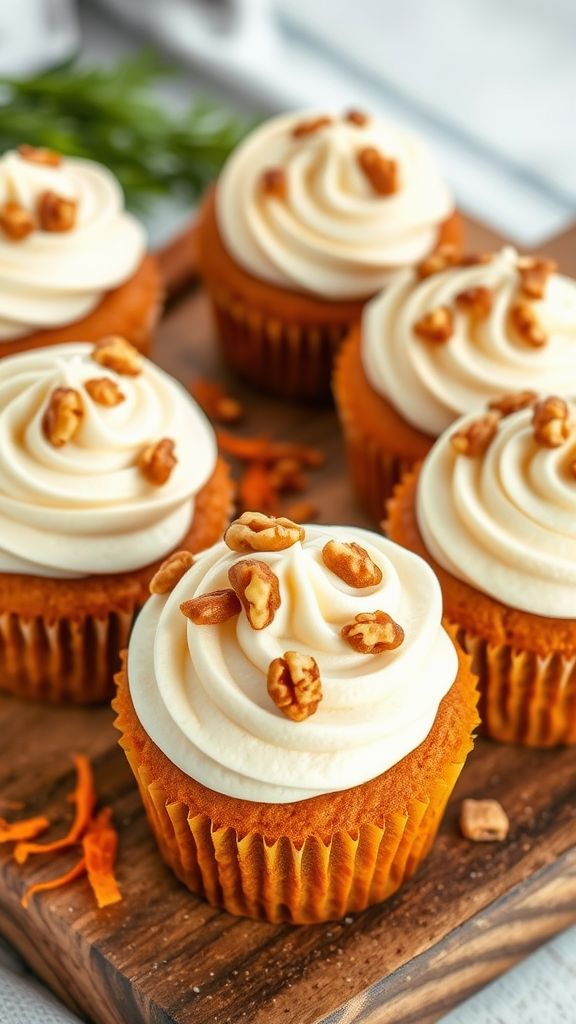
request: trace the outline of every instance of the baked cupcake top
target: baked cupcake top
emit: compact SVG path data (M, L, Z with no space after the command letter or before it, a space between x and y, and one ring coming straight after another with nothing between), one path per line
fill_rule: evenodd
M226 533L225 540L205 552L175 584L186 564L173 557L150 585L154 595L140 614L129 646L128 675L136 713L148 735L173 763L204 786L229 796L268 803L287 803L349 788L372 779L402 759L425 739L433 724L440 703L457 675L457 652L441 624L441 594L435 575L420 558L376 534L353 527L302 526L256 513L245 513Z
M51 151L21 145L18 151L9 151L0 156L0 340L11 340L35 331L68 324L85 316L97 305L107 291L120 285L135 272L145 253L146 243L144 229L132 215L126 212L121 188L115 177L102 165L83 159L62 157Z
M377 296L364 310L362 326L362 359L365 372L374 389L388 400L411 425L435 438L458 417L483 406L491 399L512 390L531 389L546 393L560 390L576 393L576 282L556 273L553 262L535 257L520 257L511 246L494 255L474 257L458 262L453 250L442 249L418 268L399 273L384 294Z
M439 438L424 462L418 484L417 519L424 544L436 562L454 576L515 609L556 618L576 618L576 406L555 396L537 401L534 394L506 395L481 417L465 417Z
M453 201L425 144L394 124L356 112L332 116L307 110L270 119L247 137L230 156L220 176L216 194L217 223L225 245L236 261L253 275L278 286L331 299L366 298L386 284L392 272L420 260L435 247L441 223L453 212Z
M0 360L0 571L61 578L114 573L138 569L163 557L181 542L192 522L195 495L212 474L216 461L216 444L211 426L185 389L122 339L110 338L95 345L73 344L42 348Z

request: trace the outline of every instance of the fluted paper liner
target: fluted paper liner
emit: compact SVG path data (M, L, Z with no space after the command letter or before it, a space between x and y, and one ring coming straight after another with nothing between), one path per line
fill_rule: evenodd
M469 659L460 651L460 668L456 683L430 734L431 742L440 716L443 720L437 741L439 772L424 786L419 779L424 744L391 770L400 770L405 790L408 774L413 782L410 792L378 807L377 816L354 822L352 829L344 819L328 832L310 830L297 838L282 831L285 813L301 807L304 814L315 816L309 800L290 805L250 805L253 814L273 808L277 823L274 830L240 829L237 823L241 802L212 792L179 771L144 732L132 705L125 666L117 677L118 693L113 705L118 715L115 725L121 733L120 743L134 773L149 822L164 860L188 889L231 913L276 922L311 923L335 919L386 899L413 873L430 850L449 797L472 745L472 732L477 723L475 680L469 669ZM325 810L337 796L342 807L342 793L319 798ZM383 776L351 791L353 807L355 791L378 786ZM194 795L200 790L208 805L200 809Z

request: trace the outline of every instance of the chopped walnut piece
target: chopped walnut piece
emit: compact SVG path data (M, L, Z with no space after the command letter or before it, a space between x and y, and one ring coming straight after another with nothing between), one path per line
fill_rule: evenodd
M42 420L42 426L43 432L49 442L55 447L62 447L73 438L80 424L83 414L83 407L81 395L73 388L57 387L52 393Z
M224 589L206 593L180 603L180 611L196 625L218 625L239 614L242 607L239 599L232 589Z
M501 416L500 412L493 410L452 434L450 440L457 453L470 457L483 455L486 451L496 434Z
M379 195L388 196L399 190L399 172L397 160L385 157L376 147L365 147L359 151L357 158L359 166L375 192Z
M138 460L138 467L150 483L156 486L161 486L167 483L178 460L175 454L175 442L168 438L164 438L144 450Z
M368 123L369 119L365 113L356 109L350 109L344 116L344 120L359 127L364 127Z
M53 191L47 190L40 195L37 209L40 228L45 231L62 233L72 230L75 225L76 220L77 204L75 200L60 196Z
M487 288L483 286L475 286L458 293L455 297L456 305L474 319L485 319L489 316L492 306L492 292Z
M62 161L61 155L52 149L41 147L36 147L26 144L18 145L18 153L20 157L30 162L46 166L57 167L61 165Z
M530 406L534 405L537 399L537 393L530 390L524 390L503 395L489 402L489 409L499 412L503 418Z
M10 201L5 203L0 209L0 229L7 237L13 241L20 241L27 237L34 229L34 222L30 213L18 203Z
M354 622L346 624L341 631L341 635L355 651L365 654L378 654L395 649L403 643L404 637L404 631L400 625L394 621L390 615L380 610L368 613L361 613L355 616Z
M453 332L453 314L451 309L445 305L434 309L422 316L419 320L414 323L413 328L415 334L427 341L438 343L444 343L448 341Z
M552 396L535 404L532 421L535 441L542 446L550 448L560 447L568 438L572 427L568 405L562 398Z
M478 800L472 799L466 799L462 801L460 812L460 828L463 836L475 842L505 841L509 831L509 819L501 804L497 800L491 799Z
M315 134L320 130L332 124L332 118L328 116L319 116L319 117L299 122L292 130L292 136L296 139L303 138Z
M171 592L194 563L194 556L189 550L181 550L171 554L161 565L150 581L149 588L151 594L158 595L163 595Z
M109 336L102 339L95 345L91 358L96 362L120 375L129 376L138 376L142 370L142 362L138 350L125 339L119 336Z
M285 517L277 517L258 512L247 511L231 523L224 535L224 541L232 550L242 553L254 551L276 551L285 549L304 539L305 533L304 528Z
M458 265L460 259L459 250L455 244L446 244L440 246L419 264L416 269L419 278L424 279L428 277L441 272L451 267Z
M267 677L267 689L270 697L285 716L296 722L302 721L316 712L322 697L321 680L318 666L314 658L297 652L287 651L283 657L274 659L269 666Z
M347 542L331 540L324 547L322 551L322 559L327 568L351 587L359 589L375 586L382 581L382 571L364 548L355 542Z
M287 182L284 170L280 167L271 167L262 172L262 188L265 195L281 199L285 198L287 193Z
M125 401L125 396L120 389L118 385L112 378L103 377L101 378L93 378L85 381L84 386L91 398L98 404L108 407L113 407Z
M510 311L510 319L512 326L522 341L536 348L543 347L548 342L548 337L538 320L536 312L528 301L519 301L514 304Z
M537 300L544 298L549 277L558 269L555 261L550 259L537 257L520 257L517 266L520 277L520 291L528 298Z
M266 562L253 559L243 559L231 566L228 573L229 580L234 590L241 602L249 622L253 629L260 630L268 626L273 621L275 613L280 606L281 602L278 578Z

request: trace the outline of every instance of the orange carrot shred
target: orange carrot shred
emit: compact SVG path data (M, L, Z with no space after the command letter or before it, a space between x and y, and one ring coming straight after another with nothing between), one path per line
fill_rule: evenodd
M97 817L89 825L88 830L82 840L84 855L89 882L97 902L98 907L102 908L121 901L122 897L115 878L114 871L118 840L116 831L111 822L112 813L110 808L104 808Z
M216 435L221 451L245 461L257 461L268 464L273 463L280 459L289 458L295 458L301 461L303 465L313 468L321 466L324 461L324 453L319 449L291 442L279 442L271 441L267 436L245 437L238 437L225 431L219 430Z
M49 819L43 816L39 816L10 823L0 817L0 844L10 842L15 842L33 839L37 837L49 827L50 823Z
M241 404L227 393L224 387L216 381L211 381L202 377L197 377L191 384L189 389L192 395L206 414L212 419L225 423L233 423L242 417L243 410Z
M26 804L22 801L11 800L0 798L0 809L17 811L25 809Z
M48 881L34 884L28 887L21 898L21 904L25 909L29 906L30 899L34 894L43 891L53 890L65 886L81 876L86 872L86 862L83 856L69 871Z
M61 838L52 842L45 843L19 842L16 846L13 854L16 861L20 864L24 864L30 854L45 854L65 849L79 841L86 829L92 815L96 800L92 771L88 759L83 755L76 755L74 759L77 775L75 788L72 795L72 799L76 806L76 810L74 820L67 834Z
M238 486L238 497L240 505L243 510L256 509L264 513L277 514L279 507L279 501L278 492L273 485L269 470L260 463L255 462L248 466Z

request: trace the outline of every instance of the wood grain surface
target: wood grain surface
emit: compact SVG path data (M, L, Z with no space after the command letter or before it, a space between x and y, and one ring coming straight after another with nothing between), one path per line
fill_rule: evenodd
M99 795L113 806L120 835L119 879L124 902L99 913L94 907L85 879L64 890L40 895L25 912L19 902L24 886L55 874L54 860L33 861L20 869L0 847L0 930L67 1004L96 1024L281 1024L352 1024L427 1024L576 919L576 787L574 750L531 751L480 741L464 771L432 853L415 878L387 903L329 925L294 928L238 919L209 907L182 888L163 864L150 837L132 777L117 744L110 709L57 709L1 698L0 703L0 798L26 802L26 813L47 813L63 830L70 817L65 798L72 786L71 755L78 750L92 757ZM265 430L275 436L312 442L327 451L326 466L310 475L310 499L320 507L320 520L366 524L349 491L334 412L263 399L237 384L230 385L247 407L246 433ZM202 292L187 290L195 271L193 236L186 233L165 260L167 289L173 297L159 334L155 358L187 383L199 372L228 379L215 352L209 315ZM494 796L505 805L513 826L507 843L475 845L462 840L457 829L458 805L464 796ZM576 232L570 232L547 248L567 270L576 271ZM485 248L494 245L494 235L470 223L471 246ZM57 868L69 866L64 856Z

